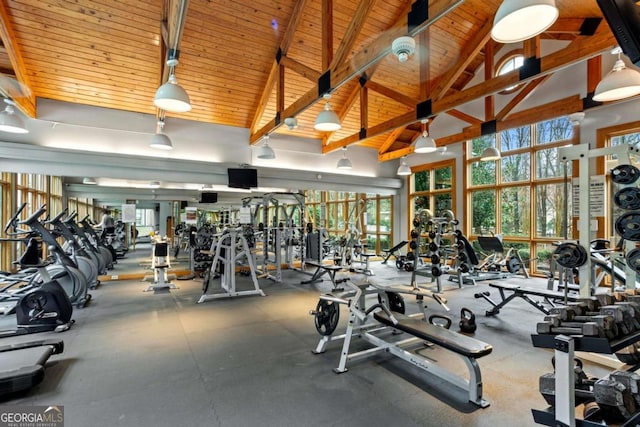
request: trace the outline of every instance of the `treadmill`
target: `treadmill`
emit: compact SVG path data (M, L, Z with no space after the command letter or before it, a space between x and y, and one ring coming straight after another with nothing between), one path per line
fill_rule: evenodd
M47 361L52 355L62 353L64 348L63 340L47 339L0 346L0 397L29 389L41 383L44 378L45 371L44 366Z

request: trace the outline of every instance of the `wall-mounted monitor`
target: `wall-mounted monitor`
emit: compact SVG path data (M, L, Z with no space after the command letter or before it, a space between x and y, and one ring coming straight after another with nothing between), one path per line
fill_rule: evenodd
M257 178L257 169L241 168L228 168L228 187L232 188L236 188L247 189L258 187Z
M202 192L200 195L200 203L217 203L218 197L218 193L214 192Z
M640 66L640 5L634 0L596 0L609 26L622 50L636 66Z

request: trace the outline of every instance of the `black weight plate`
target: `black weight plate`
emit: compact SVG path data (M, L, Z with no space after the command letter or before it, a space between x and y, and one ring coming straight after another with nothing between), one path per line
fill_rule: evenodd
M507 269L511 274L515 274L519 272L521 268L521 264L517 257L513 256L508 259L507 264L507 266L506 264Z
M410 261L411 261L415 260L415 256L414 252L410 251L409 251L406 256L406 259Z
M395 263L397 269L402 270L405 264L405 261L401 258L396 258Z
M618 234L622 237L627 240L634 241L640 241L640 213L636 212L629 212L622 215L616 220L615 225L615 229Z
M409 247L413 250L416 250L418 247L418 243L414 240L413 240L409 243Z
M385 292L390 312L391 311L403 314L405 313L406 308L403 296L398 293L394 292ZM382 296L378 293L378 302L382 304Z
M418 238L420 235L420 234L419 230L415 229L412 229L410 233L411 238L414 239Z
M635 182L640 176L640 169L632 165L625 164L623 165L619 165L611 170L611 177L613 182L617 184L631 184Z
M622 209L631 210L635 210L640 209L640 188L634 187L625 187L616 192L614 196L614 201L616 205Z
M442 275L442 271L440 267L436 266L433 266L431 270L431 273L433 277L438 277Z
M413 226L417 228L419 228L421 225L421 221L419 217L417 215L413 220Z
M640 273L640 248L635 248L626 253L625 258L628 266L632 269L637 273Z
M566 268L575 268L584 265L587 261L588 255L583 247L577 244L568 242L558 245L554 252L554 258L559 265Z
M314 321L316 329L320 335L328 336L334 332L338 324L339 318L339 310L336 304L331 301L319 300L314 317Z
M438 246L435 242L431 242L430 244L429 242L429 249L434 252L436 252L438 250Z

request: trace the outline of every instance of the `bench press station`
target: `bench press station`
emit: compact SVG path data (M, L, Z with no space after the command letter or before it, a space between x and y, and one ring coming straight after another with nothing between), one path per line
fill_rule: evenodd
M488 291L481 292L474 294L474 298L482 298L489 302L494 307L490 310L486 311L486 316L491 316L499 314L501 308L517 297L520 297L548 316L551 312L542 303L531 298L530 296L534 296L543 297L545 302L551 306L555 306L554 301L564 300L566 293L550 290L526 287L522 287L518 285L490 283L489 286L498 289L501 297L501 302L495 302L490 296ZM577 301L579 297L576 295L567 294L566 297L568 301ZM510 294L506 296L505 291L510 292Z
M476 339L430 323L426 322L426 308L423 303L424 297L432 297L447 309L445 300L437 294L416 285L411 286L397 285L383 286L369 279L365 282L356 283L347 279L341 279L349 289L342 293L332 293L321 295L317 310L310 313L316 315L316 327L323 336L314 350L314 354L324 353L328 344L333 341L344 340L338 367L334 369L335 373L347 372L347 362L357 360L382 352L388 352L431 374L446 383L464 391L469 401L483 408L490 405L482 396L482 379L477 359L492 353L492 346ZM461 357L468 370L468 380L436 364L433 359L425 357L415 351L416 346L422 349L425 343L440 347ZM404 314L404 304L399 304L394 294L404 294L415 295L420 312L410 316ZM346 334L333 336L338 321L339 305L346 305L349 310L349 319ZM349 353L352 338L362 338L374 347L360 351ZM400 340L387 340L382 336L398 331L407 333L410 337ZM365 296L377 293L379 302L366 309ZM328 327L318 329L318 323Z
M340 290L337 286L335 277L338 272L343 270L343 267L338 265L326 265L321 262L316 262L307 260L304 264L316 268L312 276L309 280L305 280L301 281L301 284L310 284L318 282L323 280L321 277L327 274L333 286L333 290Z

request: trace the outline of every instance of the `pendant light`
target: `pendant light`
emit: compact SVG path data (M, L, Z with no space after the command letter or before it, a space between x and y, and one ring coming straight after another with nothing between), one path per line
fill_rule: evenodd
M338 169L348 170L352 169L352 164L350 160L346 157L347 147L345 146L346 147L342 147L343 157L338 160L336 167Z
M594 93L593 100L599 102L613 101L626 98L640 94L640 72L633 69L627 68L624 62L621 58L621 49L618 47L611 52L619 56L615 63L612 70L598 83Z
M274 150L268 145L269 138L268 134L263 137L263 145L258 148L257 153L257 158L260 159L268 160L272 160L276 158Z
M431 153L436 151L436 145L435 140L429 136L426 126L427 122L426 118L421 120L423 132L421 136L415 140L414 151L416 153Z
M174 73L174 64L171 68L169 77L167 82L160 86L157 90L154 99L154 104L159 108L171 112L175 112L179 113L183 112L187 112L191 110L191 106L189 97L187 93L178 83ZM173 63L177 65L177 60L168 60L167 64Z
M404 155L401 160L401 163L397 170L397 175L404 176L411 175L412 172L410 167L409 166L406 162L406 158Z
M157 126L156 133L151 137L150 147L157 149L166 150L172 150L173 148L172 143L170 139L167 135L162 132L164 125L164 120L160 120L157 122Z
M498 160L502 157L501 156L500 152L494 147L489 147L485 148L482 154L481 153L480 161L493 161Z
M540 34L550 27L558 18L559 13L554 0L503 0L496 13L491 32L492 39L501 43L514 43L529 39Z
M331 95L327 93L323 97L326 101L324 109L317 115L316 121L314 125L314 129L325 132L329 132L336 131L341 129L341 125L340 120L336 113L331 109L329 102Z
M5 108L0 114L0 131L3 131L11 133L29 133L25 126L24 122L20 116L15 113L14 106L15 105L13 101L9 99L4 99L4 102L7 104Z

